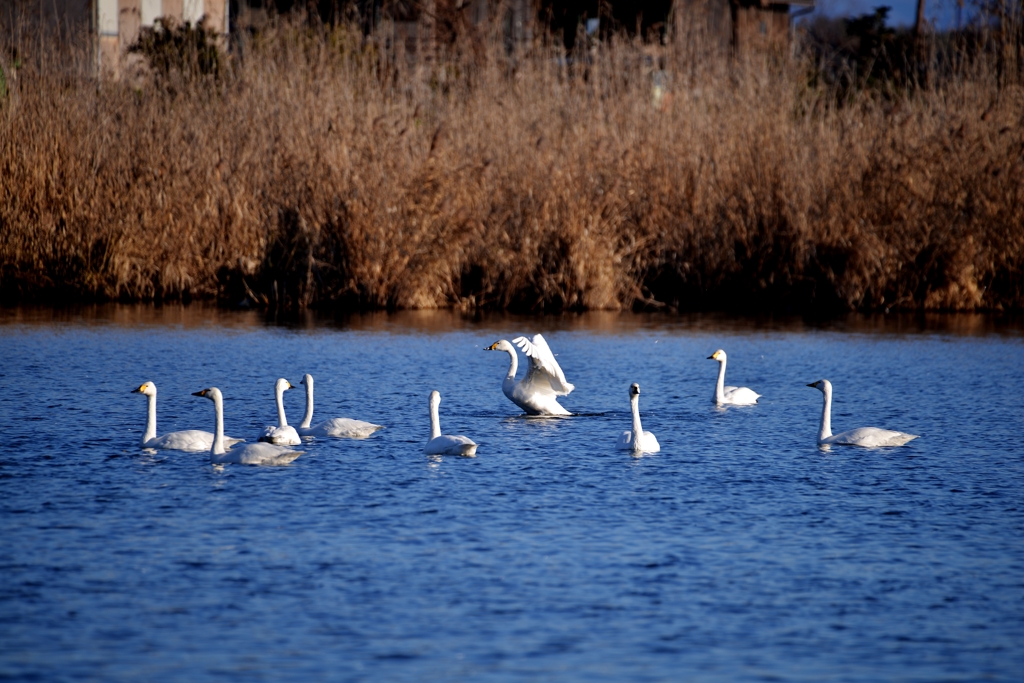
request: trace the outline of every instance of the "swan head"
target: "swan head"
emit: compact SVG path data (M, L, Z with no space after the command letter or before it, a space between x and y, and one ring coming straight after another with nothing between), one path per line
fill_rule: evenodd
M222 395L219 389L215 387L211 387L192 394L193 396L197 396L204 397L210 400L217 401L218 399L222 399Z
M710 360L715 360L721 362L725 362L727 357L725 351L721 349L715 351L712 355L707 358Z
M815 388L825 394L831 394L832 390L832 386L830 382L826 379L822 379L815 382L806 385L809 387Z
M148 396L156 396L157 392L155 385L151 382L147 381L137 388L132 390L131 393L135 393L142 394Z
M638 397L640 393L640 389L639 384L634 382L630 386L629 390L629 394L631 398Z
M440 395L438 391L435 390L430 393L429 401L430 399L430 406L433 408L439 406L441 399Z
M279 378L275 384L275 390L281 392L293 388L293 385L287 380L283 378Z
M501 351L514 352L514 348L510 342L506 340L500 340L485 348L484 350L497 350Z
M313 377L308 373L303 376L303 378L299 384L305 385L308 387L312 387L314 383Z

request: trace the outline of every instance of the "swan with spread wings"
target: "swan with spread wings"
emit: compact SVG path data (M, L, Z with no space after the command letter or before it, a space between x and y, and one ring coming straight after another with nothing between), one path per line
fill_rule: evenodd
M506 351L510 357L510 367L502 385L503 393L514 403L530 415L563 416L572 414L558 403L557 397L567 395L574 390L574 385L567 382L563 373L547 343L541 334L536 334L531 341L522 336L515 338L512 343L505 340L499 340L484 350ZM517 382L515 378L518 368L518 358L514 344L526 355L529 361L529 368L524 378Z

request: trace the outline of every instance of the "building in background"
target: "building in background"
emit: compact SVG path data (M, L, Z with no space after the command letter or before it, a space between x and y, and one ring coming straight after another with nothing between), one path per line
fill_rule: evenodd
M97 35L97 59L101 70L117 73L127 49L138 39L140 28L152 27L158 18L167 18L179 23L197 24L204 19L208 28L226 36L230 28L227 0L89 0L92 6L92 25Z
M771 51L781 53L788 52L792 45L792 18L813 11L815 4L814 0L789 0L782 2L771 0L730 0L732 23L732 45L738 51ZM790 12L793 7L801 8L795 12Z
M431 61L441 46L452 43L456 37L474 33L480 41L500 37L510 49L548 31L562 35L566 48L572 50L578 34L600 38L620 30L650 38L685 40L693 34L691 25L700 24L703 35L738 53L764 51L786 53L793 46L793 18L814 10L814 0L641 0L632 3L603 0L41 0L2 0L62 35L87 30L95 42L96 62L101 72L120 74L129 47L138 39L141 28L152 27L159 18L196 24L205 18L205 27L225 37L230 31L258 31L272 17L297 10L326 23L358 18L367 34L384 29L391 34L389 45L413 60Z

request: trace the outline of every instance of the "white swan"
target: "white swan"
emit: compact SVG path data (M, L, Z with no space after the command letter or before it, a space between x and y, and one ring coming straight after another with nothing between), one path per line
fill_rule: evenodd
M506 351L510 357L510 367L502 385L503 393L514 403L530 415L572 415L558 403L557 396L564 396L573 391L574 385L567 382L563 373L549 347L541 334L536 334L531 341L522 336L512 340L529 359L529 368L523 379L516 383L515 378L518 367L518 358L515 348L506 340L501 340L484 349Z
M314 399L314 380L310 374L305 374L301 383L306 386L306 411L302 422L296 431L302 436L353 438L366 438L376 431L384 426L348 418L335 418L323 421L310 427L313 413Z
M823 379L806 386L816 388L824 394L824 406L820 426L818 440L819 445L851 445L872 448L878 447L901 446L919 436L910 434L872 427L859 428L832 435L830 417L832 398L832 384L827 380Z
M192 394L213 400L215 406L216 420L215 436L210 452L210 463L219 464L286 465L297 458L302 452L287 447L264 443L248 444L225 451L225 440L223 432L223 398L219 388L213 387Z
M430 413L431 429L430 438L423 451L429 455L458 455L471 457L476 456L477 444L467 437L460 435L441 435L439 423L438 410L441 398L439 392L433 390L430 395Z
M295 428L288 425L283 404L283 392L294 387L287 379L279 378L275 384L275 395L278 414L278 426L266 426L259 436L258 441L281 445L301 445L301 440Z
M154 383L146 382L131 392L146 395L148 400L148 414L145 432L141 439L140 448L146 448L191 451L196 452L208 451L211 447L214 439L213 433L199 430L185 430L168 433L157 438L156 417L156 407L157 389ZM225 440L229 446L245 440L228 437L227 436Z
M720 367L713 402L719 405L753 405L761 395L746 387L724 386L724 381L727 362L727 356L724 350L719 349L707 359L719 361Z
M629 390L632 413L632 429L623 432L616 443L619 450L629 450L637 453L644 452L655 453L660 451L660 445L652 432L643 430L639 413L638 403L640 391L638 383L632 383Z

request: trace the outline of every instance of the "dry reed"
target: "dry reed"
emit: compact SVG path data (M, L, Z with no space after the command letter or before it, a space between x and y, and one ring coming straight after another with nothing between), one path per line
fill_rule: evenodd
M732 58L695 34L658 53L633 40L611 39L570 64L557 50L540 43L510 58L497 41L478 41L418 67L344 26L330 31L283 24L251 41L227 59L218 77L152 77L142 72L117 80L96 78L87 55L66 46L26 55L0 108L0 292L5 300L217 298L223 302L352 308L508 308L526 311L668 306L683 309L1020 309L1024 298L1024 92L982 60L941 84L891 99L865 93L838 107L832 93L809 86L808 63ZM666 97L655 96L655 82L668 84Z

